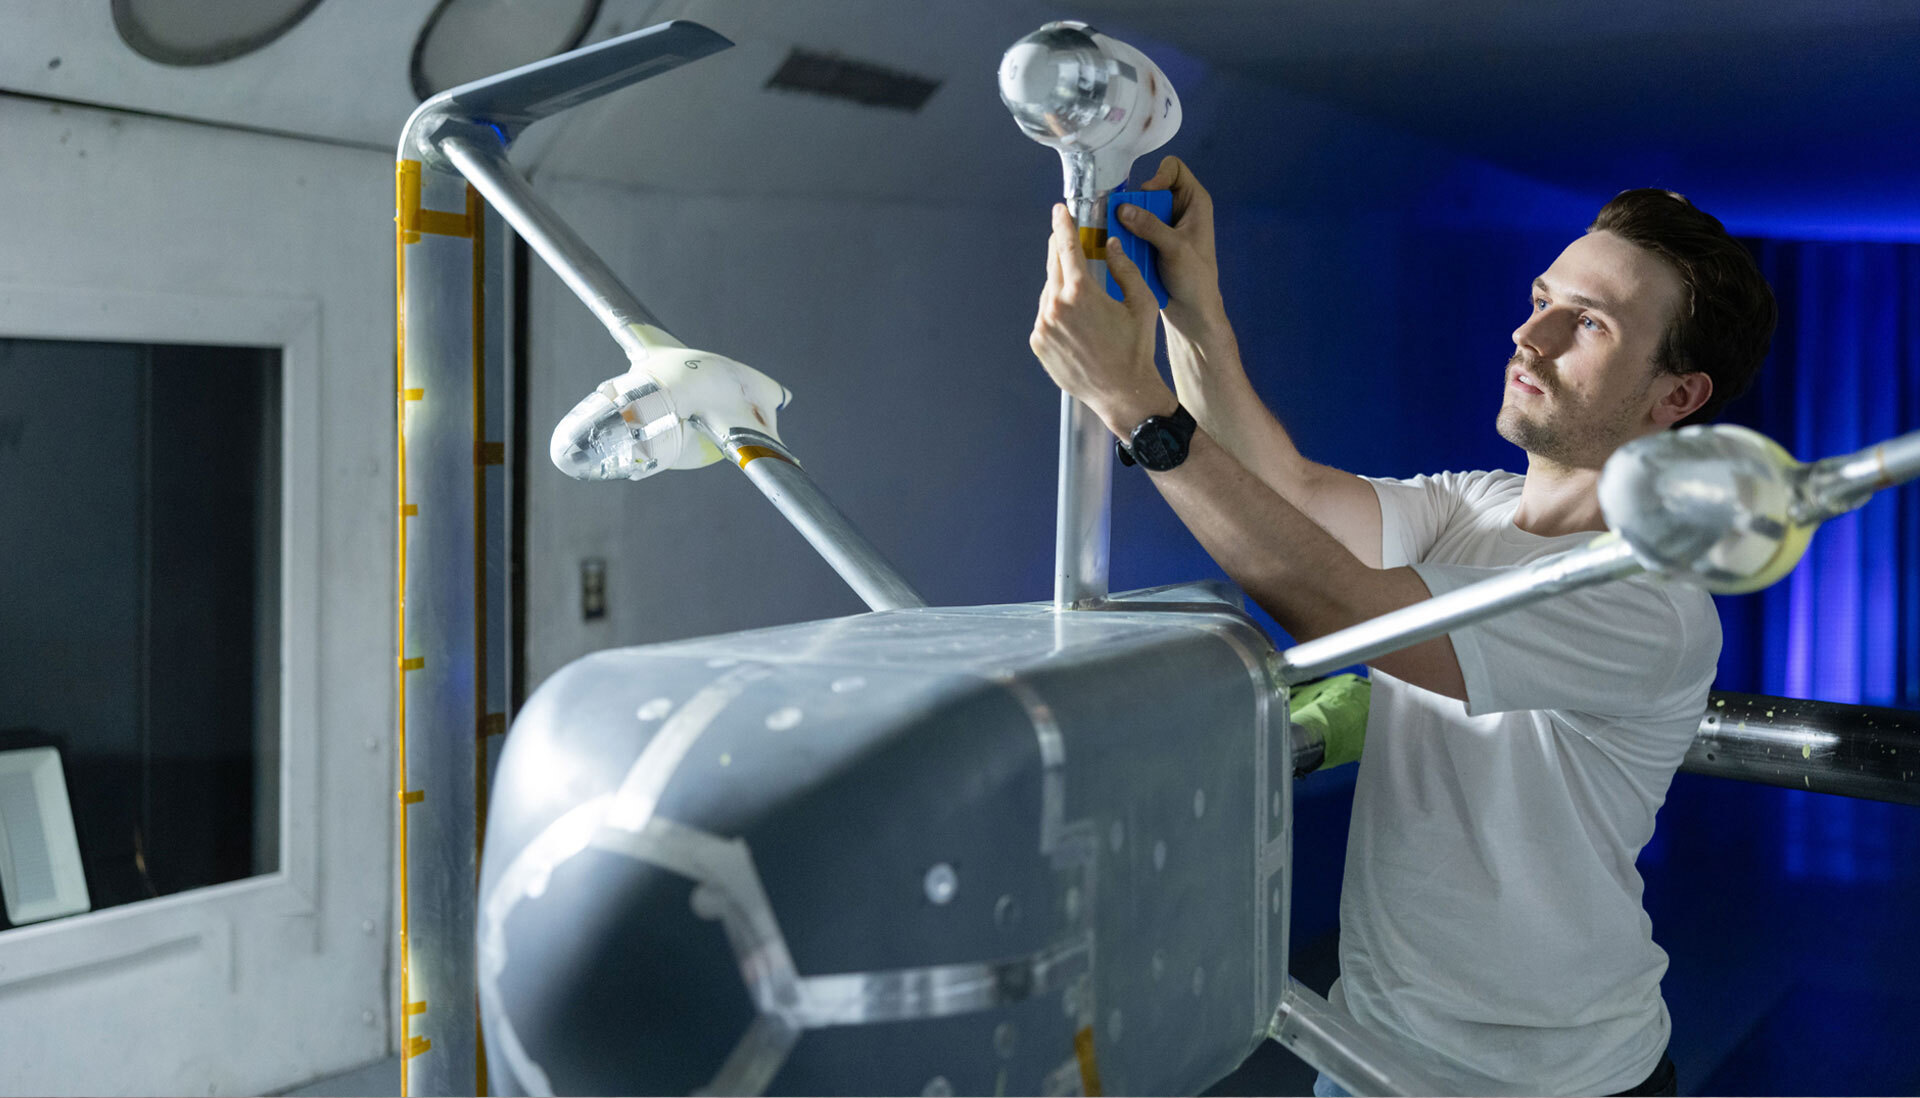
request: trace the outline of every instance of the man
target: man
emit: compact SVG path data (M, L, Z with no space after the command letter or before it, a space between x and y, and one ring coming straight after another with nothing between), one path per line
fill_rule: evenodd
M1644 576L1558 597L1372 661L1372 703L1353 811L1341 906L1341 976L1330 997L1363 1027L1395 1043L1455 1093L1549 1094L1675 1093L1661 983L1667 957L1653 942L1634 863L1702 714L1721 643L1718 619L1705 593ZM1056 384L1088 405L1147 468L1154 483L1213 558L1298 641L1314 638L1590 540L1605 528L1595 490L1604 459L1627 440L1707 418L1746 388L1766 351L1775 319L1772 295L1744 249L1712 218L1669 191L1625 191L1533 282L1507 367L1497 430L1528 453L1527 473L1448 473L1405 480L1366 479L1306 460L1251 389L1220 297L1210 198L1186 167L1170 156L1147 188L1173 190L1173 224L1123 206L1124 224L1159 250L1173 390L1157 374L1153 298L1117 246L1106 257L1128 300L1115 303L1090 276L1065 208L1055 206L1047 276L1030 345ZM1315 1093L1340 1093L1324 1076Z

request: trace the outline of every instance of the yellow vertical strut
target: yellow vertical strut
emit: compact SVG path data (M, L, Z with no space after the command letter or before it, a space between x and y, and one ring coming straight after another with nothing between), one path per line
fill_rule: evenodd
M410 1043L411 1018L414 1013L410 993L409 912L407 878L406 674L407 670L405 615L407 551L407 518L418 512L407 500L406 451L406 405L413 395L406 387L405 364L406 330L405 293L405 245L419 234L410 232L410 209L418 209L420 182L418 162L401 160L396 170L396 321L397 563L396 622L399 672L397 676L397 794L401 799L397 822L399 871L401 996L400 1041L402 1064L400 1093L404 1096L409 1093L407 1062L413 1053Z
M410 1082L405 1062L432 1049L430 1038L411 1034L413 1017L426 1013L427 1003L412 998L410 963L410 910L408 880L408 809L424 801L425 791L408 789L406 726L406 672L424 668L425 658L406 655L405 602L408 555L407 518L418 516L418 506L407 500L406 455L406 412L409 402L427 399L425 389L406 387L405 248L427 234L473 238L473 354L476 539L476 698L482 736L493 720L485 714L486 649L484 587L484 457L499 444L483 444L484 322L483 304L484 258L479 195L469 186L465 211L461 213L423 209L421 167L419 161L399 160L396 171L396 375L397 558L396 625L399 650L397 656L398 851L400 902L402 1096L409 1094ZM480 799L475 812L484 813L484 739L478 739L476 792ZM476 1043L478 1093L487 1093L483 1044Z

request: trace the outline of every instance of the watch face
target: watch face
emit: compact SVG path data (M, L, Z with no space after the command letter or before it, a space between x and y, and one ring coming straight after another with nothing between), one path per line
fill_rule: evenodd
M1144 424L1133 440L1132 449L1136 459L1149 470L1164 471L1176 466L1185 458L1186 440L1156 417Z

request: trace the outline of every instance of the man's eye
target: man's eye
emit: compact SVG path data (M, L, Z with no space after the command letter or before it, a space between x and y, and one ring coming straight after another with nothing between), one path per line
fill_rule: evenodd
M1532 301L1534 311L1537 312L1544 310L1548 304L1544 298L1534 297Z
M1583 315L1579 320L1582 326L1591 331L1599 331L1599 326L1592 317Z

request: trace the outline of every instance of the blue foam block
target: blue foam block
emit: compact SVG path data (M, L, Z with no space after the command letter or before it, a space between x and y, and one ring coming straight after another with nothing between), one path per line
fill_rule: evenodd
M1140 269L1146 283L1162 309L1167 305L1168 295L1159 277L1156 250L1145 241L1127 230L1117 215L1117 207L1123 203L1138 206L1151 212L1165 222L1170 222L1172 213L1172 193L1166 190L1150 191L1116 191L1110 194L1108 201L1108 236L1120 240L1124 254ZM1110 272L1106 276L1107 292L1116 300L1124 300L1124 294Z

